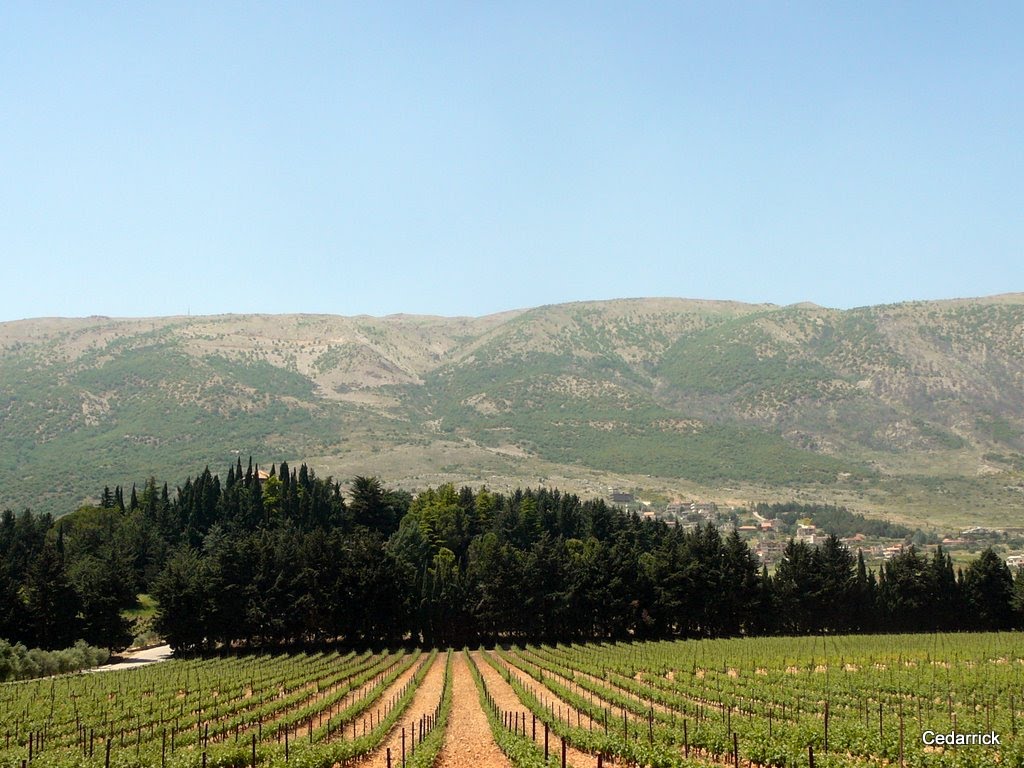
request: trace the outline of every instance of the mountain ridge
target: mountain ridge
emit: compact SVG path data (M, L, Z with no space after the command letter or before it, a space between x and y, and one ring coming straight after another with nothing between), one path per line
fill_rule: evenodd
M645 489L654 499L686 495L788 498L807 494L918 522L1009 521L1022 510L1020 469L1024 462L1024 292L982 298L908 302L840 310L803 302L786 306L664 297L574 302L511 310L478 317L415 315L236 314L150 318L37 318L0 323L0 430L7 436L0 457L0 507L29 505L62 513L109 486L190 471L198 464L226 465L235 452L251 453L264 461L315 461L340 475L359 469L411 488L441 481L524 483L555 476L587 493L618 483ZM58 488L45 488L38 479L71 466Z

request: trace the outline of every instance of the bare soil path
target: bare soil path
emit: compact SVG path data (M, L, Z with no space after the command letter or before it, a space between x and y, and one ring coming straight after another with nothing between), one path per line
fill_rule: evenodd
M652 701L618 685L614 679L606 680L585 672L573 669L576 679L585 679L599 686L610 690L658 712L671 713L671 708ZM542 671L546 680L549 678L572 690L579 695L590 700L591 704L609 709L613 713L618 713L618 719L621 723L621 707L588 689L582 687L575 681L546 669ZM513 659L513 663L520 660L535 664L533 660L517 651L513 651L509 654ZM629 711L628 716L630 720L643 721L647 718ZM523 669L521 673L533 682L533 678ZM585 714L582 719L586 722L587 718ZM517 668L522 668L516 663Z
M85 671L90 672L117 671L139 667L172 659L172 652L169 645L160 645L154 647L126 652L116 656L112 656L107 664Z
M584 677L601 686L614 688L617 692L658 711L668 713L673 711L669 708L650 701L616 684L613 678L622 676L613 673L611 682L587 673L575 670L577 677ZM696 747L691 747L689 759L702 762L710 766L732 766L733 762L730 758L713 756ZM608 708L610 712L615 712L610 721L611 727L617 727L621 732L622 724L622 708L602 698L598 697L600 704ZM567 678L553 673L548 670L544 670L545 679L550 678L571 689L575 684ZM630 722L642 728L645 718L627 710L627 716ZM513 664L511 668L519 671L528 683L537 684L535 680L526 672ZM529 661L528 657L518 652L512 652L513 661L521 658ZM592 693L577 687L576 692L581 696L586 695L591 696L593 702ZM585 714L583 720L584 725L588 719ZM680 722L687 718L680 716ZM747 761L750 766L756 765ZM603 723L597 726L603 728Z
M386 765L387 749L391 750L392 766L401 766L403 735L404 728L406 751L411 751L413 733L423 715L434 713L440 700L443 689L445 669L445 654L438 653L422 682L418 687L409 706L393 728L379 746L355 764L372 768L381 768Z
M473 652L473 656L489 691L497 704L502 710L526 713L528 711L510 684L505 681L504 677L489 664L480 652ZM567 763L578 768L584 768L596 764L596 756L577 749L567 744ZM552 733L549 742L550 754L555 765L560 764L561 740ZM543 747L543 728L538 720L537 741L538 746ZM532 735L532 716L527 714L531 724L526 727L527 735Z
M486 715L480 704L478 692L464 655L458 652L453 659L452 709L442 748L434 768L511 768L511 764L494 741ZM485 662L479 660L478 665Z
M313 722L314 730L324 722L366 696L377 686L380 677L385 676L397 665L403 663L404 659L400 657L395 657L392 664L356 689L351 691L331 706L323 709ZM379 700L382 704L391 693L400 689L415 673L421 662L415 661L380 695ZM363 726L364 717L368 722L374 716L379 719L379 708L365 712L357 718L356 728L357 736L369 729L372 725ZM308 736L310 721L296 724L293 732L295 737ZM325 689L319 698L325 698L341 686L348 684L347 679L329 689ZM347 738L352 736L351 723L339 733Z

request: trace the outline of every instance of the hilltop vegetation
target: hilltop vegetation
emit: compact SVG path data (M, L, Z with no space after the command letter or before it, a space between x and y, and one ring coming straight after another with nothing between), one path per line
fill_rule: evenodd
M511 487L551 475L571 483L586 476L590 491L611 483L650 488L662 495L763 500L804 497L893 515L909 522L1006 523L1024 508L1024 295L987 299L902 304L840 311L805 305L789 307L664 299L644 299L549 306L479 318L278 316L135 319L29 320L0 325L0 508L26 506L61 515L93 495L97 478L127 481L155 472L183 475L194 465L227 463L236 455L260 454L272 461L314 460L335 474L357 474L372 464L410 490L457 477Z

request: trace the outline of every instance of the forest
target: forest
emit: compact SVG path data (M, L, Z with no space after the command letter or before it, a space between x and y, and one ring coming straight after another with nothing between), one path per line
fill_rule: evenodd
M991 549L960 570L941 548L928 554L909 547L875 571L833 536L817 547L791 540L775 572L770 575L736 532L725 533L710 525L689 531L625 513L605 503L547 489L526 489L507 494L444 485L413 495L390 489L375 477L357 477L345 486L306 467L273 466L268 474L238 461L222 480L208 468L172 491L152 478L139 489L105 488L98 503L60 518L6 511L0 520L0 639L46 649L66 648L79 640L118 651L132 639L123 611L145 592L158 600L157 629L177 651L335 642L364 647L415 644L437 647L500 643L953 630L999 630L1024 626L1024 584Z

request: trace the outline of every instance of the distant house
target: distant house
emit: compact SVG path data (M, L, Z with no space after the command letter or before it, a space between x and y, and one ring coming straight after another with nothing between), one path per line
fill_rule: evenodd
M1016 568L1024 566L1024 555L1021 554L1017 555L1011 555L1006 558L1006 565L1010 568Z
M797 528L797 538L805 538L814 535L817 530L815 525L803 524L799 524Z
M786 543L776 540L762 540L756 548L755 553L764 565L770 565L781 559L785 551Z

